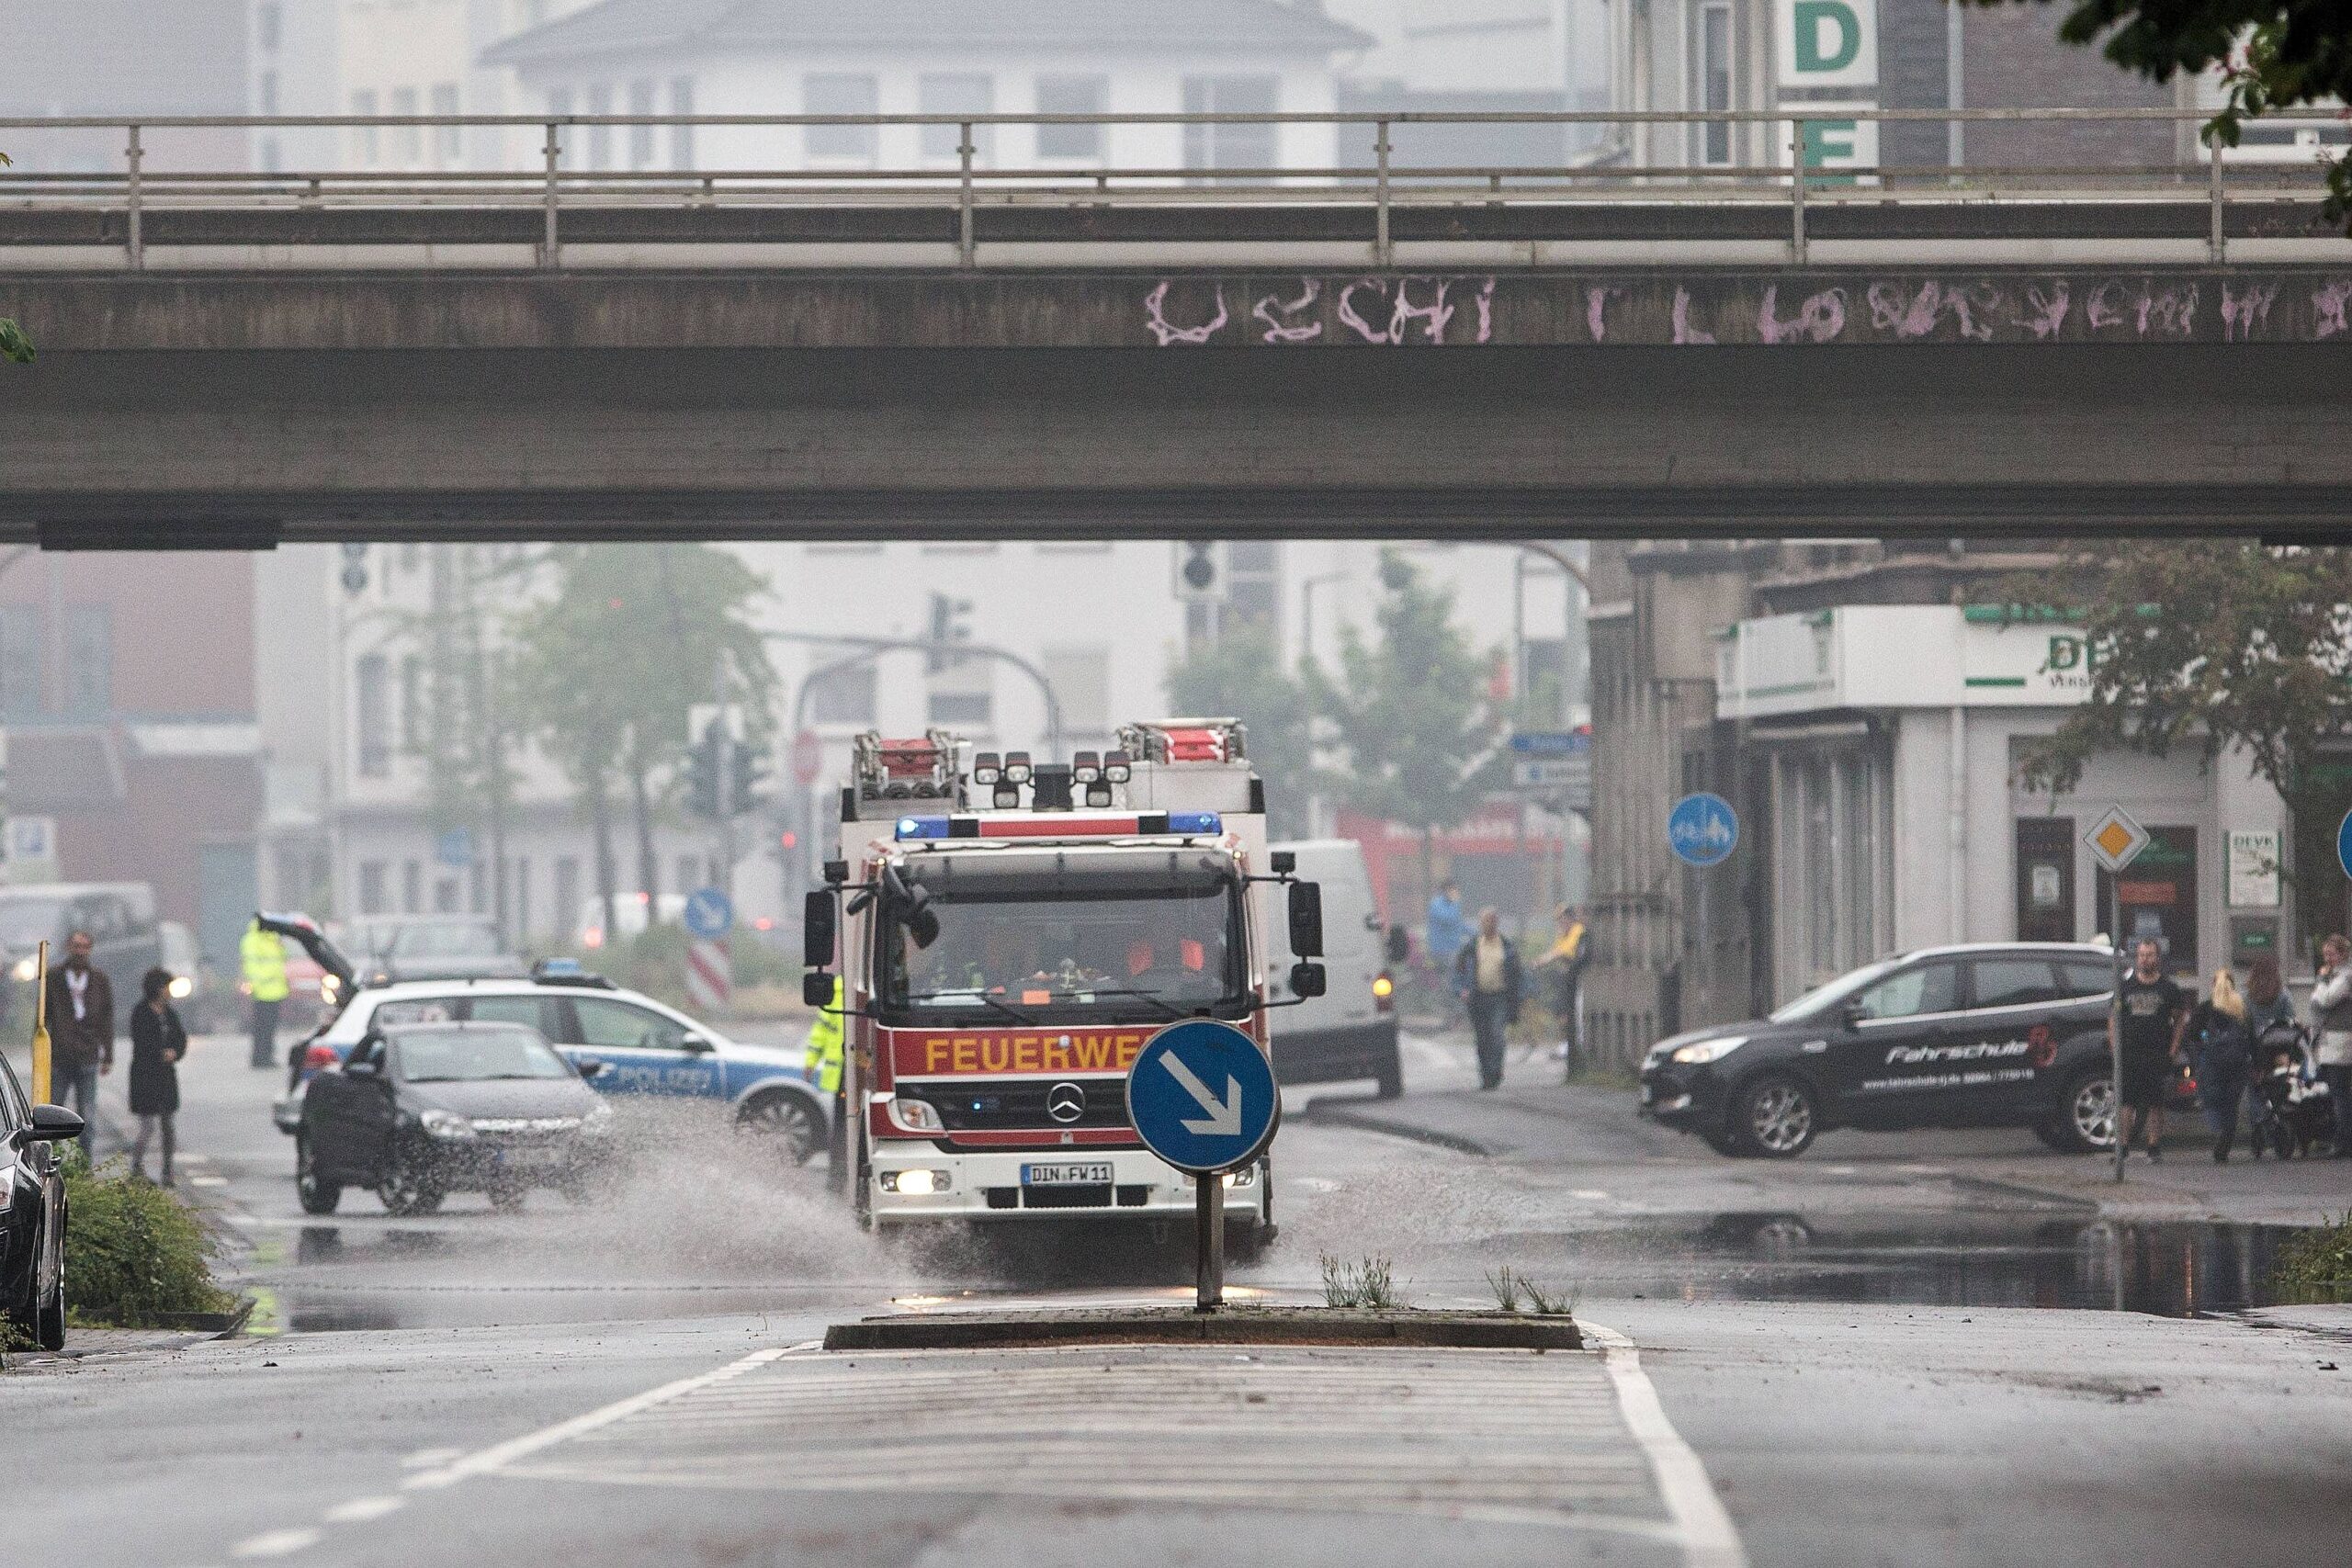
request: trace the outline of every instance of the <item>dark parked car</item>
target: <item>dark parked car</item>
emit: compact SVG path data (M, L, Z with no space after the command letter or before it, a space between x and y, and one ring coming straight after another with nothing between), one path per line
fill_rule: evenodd
M2078 944L2010 943L1943 947L1907 953L1865 966L1817 988L1764 1019L1682 1033L1653 1045L1642 1065L1642 1114L1702 1137L1722 1153L1793 1158L1827 1127L1896 1129L1927 1126L2030 1125L2053 1148L2085 1152L2112 1147L2114 1111L2107 1024L2115 963L2106 948ZM2194 1094L2185 1074L2177 1081L2176 1100Z
M553 1187L584 1201L607 1179L616 1161L610 1107L584 1080L603 1069L591 1058L576 1068L533 1030L510 1023L437 1022L388 1028L367 1034L340 1066L315 1075L303 1096L297 1134L297 1191L306 1213L333 1213L345 1187L371 1188L395 1215L431 1213L452 1190L482 1190L500 1210L519 1209L532 1187Z
M40 942L48 941L51 965L62 965L66 940L74 930L87 931L93 938L92 966L107 974L120 1008L136 1001L142 975L164 961L153 886L142 883L19 884L0 889L0 963L5 963L9 984L0 987L0 1022L28 1015Z
M64 1248L68 1214L61 1164L53 1145L80 1136L83 1119L60 1106L29 1104L23 1089L5 1059L0 1059L0 1308L6 1322L44 1350L62 1348L65 1330Z
M505 945L493 924L485 919L455 915L363 916L340 927L339 945L354 961L361 984L383 985L413 980L523 977L529 971L526 963Z

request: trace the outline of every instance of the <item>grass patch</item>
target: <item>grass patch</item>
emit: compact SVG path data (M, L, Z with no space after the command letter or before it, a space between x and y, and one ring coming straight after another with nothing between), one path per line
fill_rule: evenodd
M1507 1266L1487 1272L1487 1280L1501 1312L1515 1314L1522 1311L1540 1315L1571 1316L1578 1298L1575 1292L1555 1293L1529 1277Z
M2340 1293L2352 1290L2352 1212L2347 1212L2343 1221L2312 1229L2281 1246L2275 1262L2271 1283L2279 1293Z
M236 1298L213 1283L210 1266L217 1246L193 1212L168 1190L130 1176L119 1159L95 1169L78 1152L70 1156L65 1172L68 1210L66 1287L69 1321L81 1326L159 1326L167 1314L224 1314L233 1309Z
M1326 1306L1390 1310L1402 1304L1394 1292L1391 1260L1385 1258L1366 1257L1360 1264L1349 1264L1328 1254L1320 1258Z

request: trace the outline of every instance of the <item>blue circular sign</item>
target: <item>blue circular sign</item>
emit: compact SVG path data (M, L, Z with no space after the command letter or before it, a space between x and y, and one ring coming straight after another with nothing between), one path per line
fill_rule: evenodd
M1675 804L1668 818L1667 832L1671 852L1687 863L1702 868L1716 865L1732 855L1739 838L1738 816L1730 804L1715 794L1702 792L1686 795Z
M691 894L686 900L683 914L684 923L691 935L704 940L715 940L725 936L731 928L733 918L731 902L725 892L716 887L704 887Z
M2339 825L2336 843L2339 863L2347 877L2352 877L2352 811L2348 811Z
M1279 1095L1271 1062L1250 1036L1230 1023L1197 1018L1169 1024L1155 1033L1137 1054L1126 1078L1126 1103L1131 1122L1146 1145L1170 1166L1200 1176L1249 1163L1261 1152L1273 1132Z

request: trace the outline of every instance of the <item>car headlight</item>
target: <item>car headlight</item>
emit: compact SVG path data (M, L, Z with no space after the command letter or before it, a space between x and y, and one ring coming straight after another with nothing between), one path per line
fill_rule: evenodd
M332 975L326 975L320 977L319 987L322 998L331 1000L340 988L340 983L337 977Z
M193 994L194 985L191 977L184 975L175 976L170 982L168 987L169 995L175 999L186 999Z
M1695 1043L1679 1047L1673 1051L1670 1058L1674 1063L1686 1065L1713 1063L1721 1059L1746 1043L1748 1037L1733 1036Z
M936 1108L928 1101L917 1099L900 1097L891 1100L892 1118L902 1127L920 1132L944 1132L944 1123Z
M419 1116L419 1124L428 1134L442 1138L470 1138L476 1134L471 1121L464 1117L443 1110L427 1110Z
M881 1172L880 1184L885 1190L911 1195L926 1195L949 1190L952 1179L947 1171L924 1168Z
M39 963L37 955L28 955L16 962L11 970L14 979L22 982L31 982L39 976Z

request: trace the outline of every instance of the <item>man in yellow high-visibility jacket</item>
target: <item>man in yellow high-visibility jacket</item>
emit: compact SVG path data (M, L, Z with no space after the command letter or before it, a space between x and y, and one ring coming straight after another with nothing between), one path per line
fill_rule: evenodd
M280 937L262 929L257 920L251 923L241 940L240 954L243 981L252 1003L252 1034L251 1066L264 1068L276 1066L276 1034L282 1005L288 994L286 956Z
M807 1037L805 1071L811 1083L832 1100L828 1185L833 1191L844 1190L847 1179L847 1118L842 1099L844 1070L844 988L842 977L835 976L830 1006L819 1010Z

